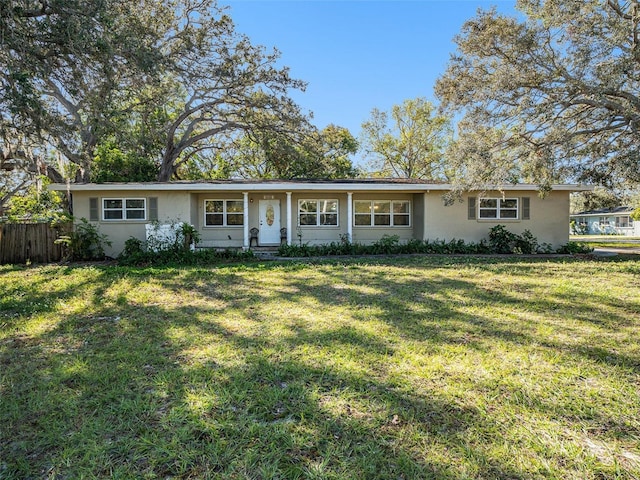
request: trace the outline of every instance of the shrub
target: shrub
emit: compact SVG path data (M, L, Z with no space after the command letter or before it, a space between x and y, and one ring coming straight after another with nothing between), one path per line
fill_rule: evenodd
M525 230L521 235L515 235L515 243L513 249L513 253L522 254L535 254L539 252L539 247L537 239L529 230Z
M106 235L100 233L98 227L90 223L83 217L74 227L74 230L70 234L61 235L54 243L61 244L65 250L65 257L69 260L103 260L105 257L105 246L112 246Z
M583 243L579 242L571 242L571 241L557 249L557 253L562 254L588 254L593 252L593 248Z
M492 253L505 254L513 253L517 239L517 235L507 230L504 225L496 225L489 230L489 243Z

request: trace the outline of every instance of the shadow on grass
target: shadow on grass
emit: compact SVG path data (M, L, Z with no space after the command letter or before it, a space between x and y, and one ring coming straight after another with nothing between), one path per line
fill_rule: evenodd
M539 299L534 265L488 264L520 277L517 291L477 282L478 265L458 278L424 274L425 263L409 261L393 272L361 268L358 264L282 265L211 269L100 269L55 287L41 277L23 297L5 286L11 300L0 311L23 318L37 313L56 314L56 301L69 300L79 293L88 296L88 310L57 320L55 326L40 333L7 337L0 343L0 478L94 476L98 477L349 478L525 478L550 472L539 465L527 470L490 451L503 443L503 423L472 404L434 389L417 389L391 372L391 364L405 339L436 352L451 344L489 354L495 341L514 346L538 346L568 357L579 357L638 371L638 358L588 344L586 339L571 343L545 339L534 322L519 322L507 313L520 310L527 295L538 314L573 311L573 320L592 324L606 333L631 324L623 306L606 296L585 301L578 292L552 293ZM504 389L505 404L511 399L537 411L582 423L585 414L554 406L551 400L505 383L494 390ZM634 426L592 413L590 420L624 439L639 435ZM279 271L278 284L260 284L261 273ZM318 325L306 320L300 312L321 312ZM373 318L386 329L382 333L364 327ZM482 313L488 304L500 306L496 318ZM434 268L465 268L459 264L442 262ZM488 388L483 378L471 382L476 389ZM395 262L378 262L374 266L399 267ZM30 310L30 299L47 305Z

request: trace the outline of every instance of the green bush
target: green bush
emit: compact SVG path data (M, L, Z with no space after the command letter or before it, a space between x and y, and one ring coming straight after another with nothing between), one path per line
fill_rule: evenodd
M74 229L71 233L62 235L54 243L61 244L65 250L65 257L69 260L80 260L84 261L91 260L103 260L105 257L105 246L112 246L106 235L100 233L98 227L90 223L85 218L81 218L80 223L74 224Z
M593 248L583 243L579 242L571 242L571 241L557 249L557 253L562 254L588 254L593 252Z
M517 235L507 230L504 225L496 225L489 230L489 243L492 253L501 254L507 254L514 253L514 249L517 239Z
M405 254L465 254L469 255L486 254L520 254L589 253L591 250L578 243L570 242L556 251L553 246L547 243L539 244L537 239L529 230L525 230L521 235L508 231L504 225L496 225L489 230L489 239L467 243L461 239L424 241L417 239L411 239L404 243L400 242L399 235L386 235L376 242L370 245L352 243L344 239L340 242L312 246L307 244L295 245L282 245L278 252L281 257L299 257L345 255Z
M164 266L170 266L174 265L185 266L211 265L225 261L243 261L250 260L255 258L253 252L233 249L217 250L213 249L189 250L178 250L146 251L141 249L136 251L130 250L128 255L125 254L127 247L118 258L118 264L125 266L147 266L151 265Z

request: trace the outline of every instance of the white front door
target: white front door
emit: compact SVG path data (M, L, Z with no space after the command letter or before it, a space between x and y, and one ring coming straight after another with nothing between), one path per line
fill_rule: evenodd
M259 245L280 245L280 200L271 199L269 200L259 200Z

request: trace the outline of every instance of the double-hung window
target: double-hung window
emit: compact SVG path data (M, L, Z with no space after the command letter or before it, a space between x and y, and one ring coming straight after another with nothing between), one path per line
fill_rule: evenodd
M328 199L304 199L298 201L298 226L338 226L338 200Z
M395 201L384 200L384 201L370 200L364 201L358 200L354 202L354 224L357 226L410 226L410 201Z
M244 204L243 200L205 200L204 208L205 212L205 226L217 226L221 227L228 226L243 226L244 220Z
M615 226L618 228L627 228L631 226L630 217L628 216L616 216L615 219Z
M479 204L479 219L518 219L518 198L481 198Z
M146 220L146 198L102 198L102 204L103 220Z

